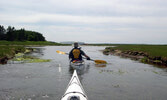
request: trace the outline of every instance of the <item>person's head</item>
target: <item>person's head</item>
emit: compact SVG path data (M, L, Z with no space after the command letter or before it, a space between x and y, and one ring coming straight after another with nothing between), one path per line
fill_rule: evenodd
M79 46L78 42L74 42L74 48L78 48Z

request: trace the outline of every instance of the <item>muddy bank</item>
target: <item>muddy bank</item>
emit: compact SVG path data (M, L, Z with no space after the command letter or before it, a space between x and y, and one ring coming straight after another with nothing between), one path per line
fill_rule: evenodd
M11 54L7 54L6 56L2 57L0 57L0 64L7 64L8 60L13 59L14 58L16 54L21 53L28 53L33 51L33 49L31 48L25 48L24 51L23 51L19 49L10 51L13 53Z
M0 64L6 64L7 62L10 58L6 56L1 58L0 59Z
M162 66L160 65L167 67L167 58L164 58L160 56L154 56L154 57L149 55L149 54L144 52L138 51L130 51L132 50L122 51L117 49L105 48L105 51L104 49L103 54L107 55L112 54L110 55L115 55L123 57L132 58L130 59L138 60L144 63L154 64L158 65Z

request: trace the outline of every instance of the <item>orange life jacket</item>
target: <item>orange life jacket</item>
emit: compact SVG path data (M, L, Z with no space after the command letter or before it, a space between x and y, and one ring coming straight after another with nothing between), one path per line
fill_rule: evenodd
M79 59L79 57L81 53L80 49L73 49L72 53L75 59Z

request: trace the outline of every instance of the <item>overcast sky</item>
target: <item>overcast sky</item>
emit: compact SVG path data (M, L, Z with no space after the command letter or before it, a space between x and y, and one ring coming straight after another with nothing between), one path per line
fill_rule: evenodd
M0 24L6 27L9 26L13 26L17 29L24 28L27 30L31 30L36 31L41 33L45 36L48 41L53 41L57 42L66 41L80 41L90 43L135 43L158 44L167 44L167 0L0 0Z

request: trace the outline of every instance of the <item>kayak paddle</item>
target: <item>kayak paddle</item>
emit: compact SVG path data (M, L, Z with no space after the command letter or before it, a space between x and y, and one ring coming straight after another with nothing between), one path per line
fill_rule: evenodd
M97 64L107 64L107 62L103 60L95 60L91 59L89 60L93 61Z
M107 64L107 62L103 60L96 60L90 59L90 60L95 62L97 64ZM61 51L55 51L59 54L64 54L68 55L69 54ZM86 59L86 58L85 57L85 59Z
M69 54L61 51L55 51L59 54L64 54L68 55Z

